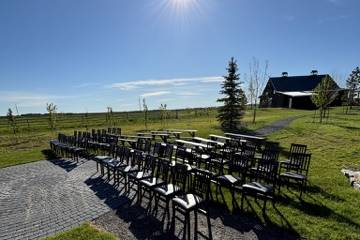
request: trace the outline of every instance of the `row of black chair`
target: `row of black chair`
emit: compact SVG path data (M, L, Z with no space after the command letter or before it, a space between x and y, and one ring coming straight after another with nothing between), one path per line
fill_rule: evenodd
M156 143L153 152L149 153L143 151L122 146L118 146L115 152L117 153L106 159L100 161L104 169L107 169L108 177L110 181L110 171L112 174L114 183L118 183L123 180L126 191L130 191L132 185L136 186L138 201L145 197L149 200L150 208L153 200L155 197L155 205L154 209L157 211L160 202L165 202L165 210L164 219L166 216L170 223L170 202L172 202L173 210L171 225L166 227L170 228L174 228L175 217L177 212L182 213L185 217L184 228L189 236L190 232L190 214L193 210L195 214L195 223L197 223L197 213L201 212L206 214L210 223L207 209L205 208L210 196L210 188L211 174L207 171L202 170L198 168L193 168L189 165L174 161L168 157L172 154L173 146L160 143Z
M275 191L277 184L279 192L282 185L289 185L296 182L300 189L300 199L303 192L306 188L307 178L311 154L306 153L306 145L292 144L290 150L289 159L284 161L278 162L279 152L279 144L275 142L266 142L262 147L261 157L255 157L255 153L259 146L250 142L236 147L235 149L228 146L214 150L188 149L184 147L159 142L155 142L152 148L150 140L140 138L136 144L134 149L150 154L156 157L167 159L173 166L175 162L185 164L192 169L203 169L210 173L212 177L212 182L216 184L216 193L224 187L230 189L233 199L233 203L235 203L235 192L242 192L242 202L241 206L243 206L243 198L247 195L251 195L264 198L264 210L267 199L274 199ZM136 158L130 158L130 153L125 146L119 147L116 142L108 143L105 146L103 142L94 142L95 138L86 133L77 132L75 139L67 142L74 143L70 148L61 148L70 153L77 152L77 147L81 146L89 152L94 152L93 149L102 149L105 154L93 156L93 158L97 163L97 170L100 166L101 174L104 175L106 169L108 181L113 176L115 182L119 182L120 170L126 163L136 167ZM107 161L110 159L119 159L119 161ZM133 161L129 162L124 162L124 159ZM61 140L65 137L61 135Z

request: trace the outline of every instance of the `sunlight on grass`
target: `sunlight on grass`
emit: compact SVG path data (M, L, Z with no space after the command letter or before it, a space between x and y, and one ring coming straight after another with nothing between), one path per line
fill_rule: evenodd
M98 229L94 226L88 223L85 223L80 226L68 231L64 232L52 237L45 238L44 240L116 240L117 238L112 234Z

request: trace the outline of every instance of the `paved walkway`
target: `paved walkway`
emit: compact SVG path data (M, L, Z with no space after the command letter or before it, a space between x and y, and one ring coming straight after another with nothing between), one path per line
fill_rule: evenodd
M63 160L56 160L54 161L43 161L0 169L0 239L35 239L54 234L54 233L65 230L81 223L82 222L91 220L110 210L109 204L97 196L95 192L91 190L86 182L89 177L95 172L95 163L91 161L81 164L77 166L71 162Z
M296 117L291 117L280 120L277 121L271 124L265 126L255 131L255 134L261 136L266 136L271 134L277 131L281 130L286 127L293 121L298 118L301 118L298 116L294 116Z

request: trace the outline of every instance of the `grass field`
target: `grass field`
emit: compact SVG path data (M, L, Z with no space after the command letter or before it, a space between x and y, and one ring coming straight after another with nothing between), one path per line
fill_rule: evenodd
M254 201L250 201L253 210L244 205L251 216L256 215L260 219L268 224L290 230L302 237L310 239L360 239L360 192L350 188L348 181L339 171L345 166L360 167L360 109L353 110L351 114L343 115L341 107L331 111L330 120L325 124L313 123L313 111L300 111L284 109L267 109L259 111L257 124L252 126L250 112L246 113L244 120L248 129L256 129L275 121L290 116L304 116L293 122L286 128L269 136L268 139L280 142L283 149L287 150L292 142L307 144L313 155L309 174L310 184L307 192L303 197L303 201L299 201L297 197L298 191L284 189L278 203L274 207L269 204L266 217L262 216L260 208ZM2 131L0 151L0 167L23 163L43 159L42 150L48 147L47 141L53 136L45 125L32 132L25 132L18 138L18 143L14 144L11 134ZM209 114L201 114L188 111L177 119L173 118L169 120L166 127L175 128L190 128L199 129L199 136L206 136L210 133L222 133L215 118L215 111L211 110ZM124 131L129 133L145 128L140 117L131 121L123 121L120 125ZM157 129L162 127L159 119L154 118L148 126L152 129ZM70 124L59 129L64 132L71 133L74 129ZM229 194L225 194L227 205L231 206ZM105 127L104 119L102 125L95 125L99 127Z
M351 115L343 115L341 109L336 109L327 124L313 124L310 116L299 119L295 121L287 128L270 136L271 140L279 141L284 148L287 150L292 142L303 143L308 145L313 156L310 168L310 184L309 191L304 198L304 202L298 201L291 191L285 191L282 201L278 206L278 210L283 215L283 219L273 208L270 212L270 217L275 224L280 225L284 225L284 218L290 224L288 225L301 235L313 239L360 239L360 192L355 190L350 187L347 179L339 171L344 167L360 167L360 110L353 111Z
M62 233L59 234L55 236L46 238L43 240L116 240L116 237L110 233L100 230L88 223L85 223L80 226L73 229L69 231Z

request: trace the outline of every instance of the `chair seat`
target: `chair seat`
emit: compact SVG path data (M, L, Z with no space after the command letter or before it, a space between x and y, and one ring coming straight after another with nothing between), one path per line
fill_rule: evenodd
M83 148L75 148L72 150L78 152L81 151L85 151L85 149Z
M253 167L249 170L252 172L260 171L265 172L265 171L269 172L270 170L271 169L267 169L263 167L260 167L258 171L257 167Z
M139 167L137 166L127 166L121 171L125 173L135 172L139 170Z
M222 184L220 183L231 185L238 183L241 179L240 177L236 177L231 175L221 175L223 176L219 176L216 178L219 183Z
M285 173L281 173L280 176L281 177L291 178L293 179L304 180L306 177L303 175L298 173L292 172L283 172Z
M107 162L108 166L112 168L117 168L126 167L127 165L127 164L122 162L118 160L111 159L111 160Z
M182 196L178 196L174 198L173 199L173 203L178 205L179 206L184 209L190 209L196 206L204 201L203 199L198 196L194 194L187 194Z
M271 193L273 189L273 187L271 186L256 182L252 182L247 184L242 185L243 190L245 191L249 191L262 193L264 194Z
M280 161L280 164L286 164L284 165L289 164L290 164L290 160L289 159L285 159L287 160Z
M150 188L153 187L163 184L164 182L163 180L159 178L154 177L152 178L144 179L140 181L141 183L142 184Z
M180 191L180 187L177 186L172 184L167 184L160 186L156 188L155 189L156 192L164 196L169 196L174 194Z
M153 173L149 172L140 171L138 172L132 172L128 175L138 180L141 180L145 178L151 178L152 174Z
M211 159L210 162L220 165L221 164L225 165L229 163L229 160L215 159Z
M96 160L103 161L101 160L111 159L111 157L109 156L105 156L97 155L99 156L95 156L94 159Z
M202 160L206 160L210 159L210 155L208 154L202 154L199 156Z

